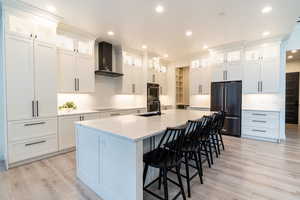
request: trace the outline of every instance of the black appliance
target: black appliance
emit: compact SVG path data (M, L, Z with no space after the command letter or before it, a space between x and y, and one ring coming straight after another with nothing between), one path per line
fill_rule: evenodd
M99 67L97 71L95 71L96 75L101 75L105 76L116 77L123 76L123 74L115 72L113 72L112 65L112 51L113 49L112 44L111 44L107 42L100 42L98 45L98 57Z
M159 101L159 84L149 83L147 83L147 112L161 111L160 110L160 103L158 103Z
M223 130L223 134L228 135L240 137L241 135L241 116L242 94L242 81L233 81L229 82L211 82L211 111L225 111L225 120Z

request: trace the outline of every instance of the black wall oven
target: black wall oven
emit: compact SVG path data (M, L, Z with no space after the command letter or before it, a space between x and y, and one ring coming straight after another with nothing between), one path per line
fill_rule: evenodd
M160 106L155 102L159 101L159 84L149 83L147 83L147 111L150 112L158 111L159 110L158 106Z

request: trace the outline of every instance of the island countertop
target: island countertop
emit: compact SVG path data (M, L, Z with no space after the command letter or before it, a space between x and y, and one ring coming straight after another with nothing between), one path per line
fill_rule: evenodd
M200 119L202 116L212 114L208 111L186 110L166 110L160 115L149 117L145 117L134 115L115 116L113 117L101 119L86 121L76 122L76 124L82 126L90 128L96 130L128 139L133 141L137 141L145 139L158 134L165 130L168 127L174 127L178 126L183 125L189 120L193 120Z

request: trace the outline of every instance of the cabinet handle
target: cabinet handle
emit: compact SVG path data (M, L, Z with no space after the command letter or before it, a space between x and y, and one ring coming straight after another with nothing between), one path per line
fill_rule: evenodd
M132 84L132 93L135 94L135 84Z
M26 146L30 146L38 144L45 143L47 141L44 140L42 141L41 141L30 143L24 145Z
M33 34L30 34L31 39L33 36Z
M252 120L252 122L267 123L265 122L267 121L257 120Z
M198 87L198 93L201 94L202 94L202 87L201 83Z
M111 113L110 116L118 116L122 114L119 113Z
M78 77L77 79L77 89L79 92L80 88L80 81Z
M75 83L75 91L77 91L77 81L75 77L74 81L75 81L74 85Z
M252 113L252 115L261 116L266 116L266 114L258 113Z
M261 87L260 91L262 92L263 88L263 83L262 80L260 85Z
M264 130L252 129L253 132L258 132L265 133L267 131Z
M35 39L37 39L37 35L35 35Z
M46 124L46 122L38 122L34 123L30 123L24 124L24 126L28 126L41 125Z
M33 104L35 104L33 100L32 103L32 117L35 117L35 105Z
M39 114L39 101L36 101L36 108L37 112L36 110L36 115L38 118Z

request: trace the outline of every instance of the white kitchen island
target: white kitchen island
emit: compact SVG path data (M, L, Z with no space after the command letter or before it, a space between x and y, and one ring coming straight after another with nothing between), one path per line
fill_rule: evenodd
M168 127L174 127L184 125L189 120L195 120L200 118L204 115L209 115L210 112L190 110L166 110L161 116L144 117L133 115L118 116L102 119L78 122L76 124L76 145L77 177L92 190L105 200L143 200L143 183L142 179L143 169L143 153L154 147L159 139L159 135Z

